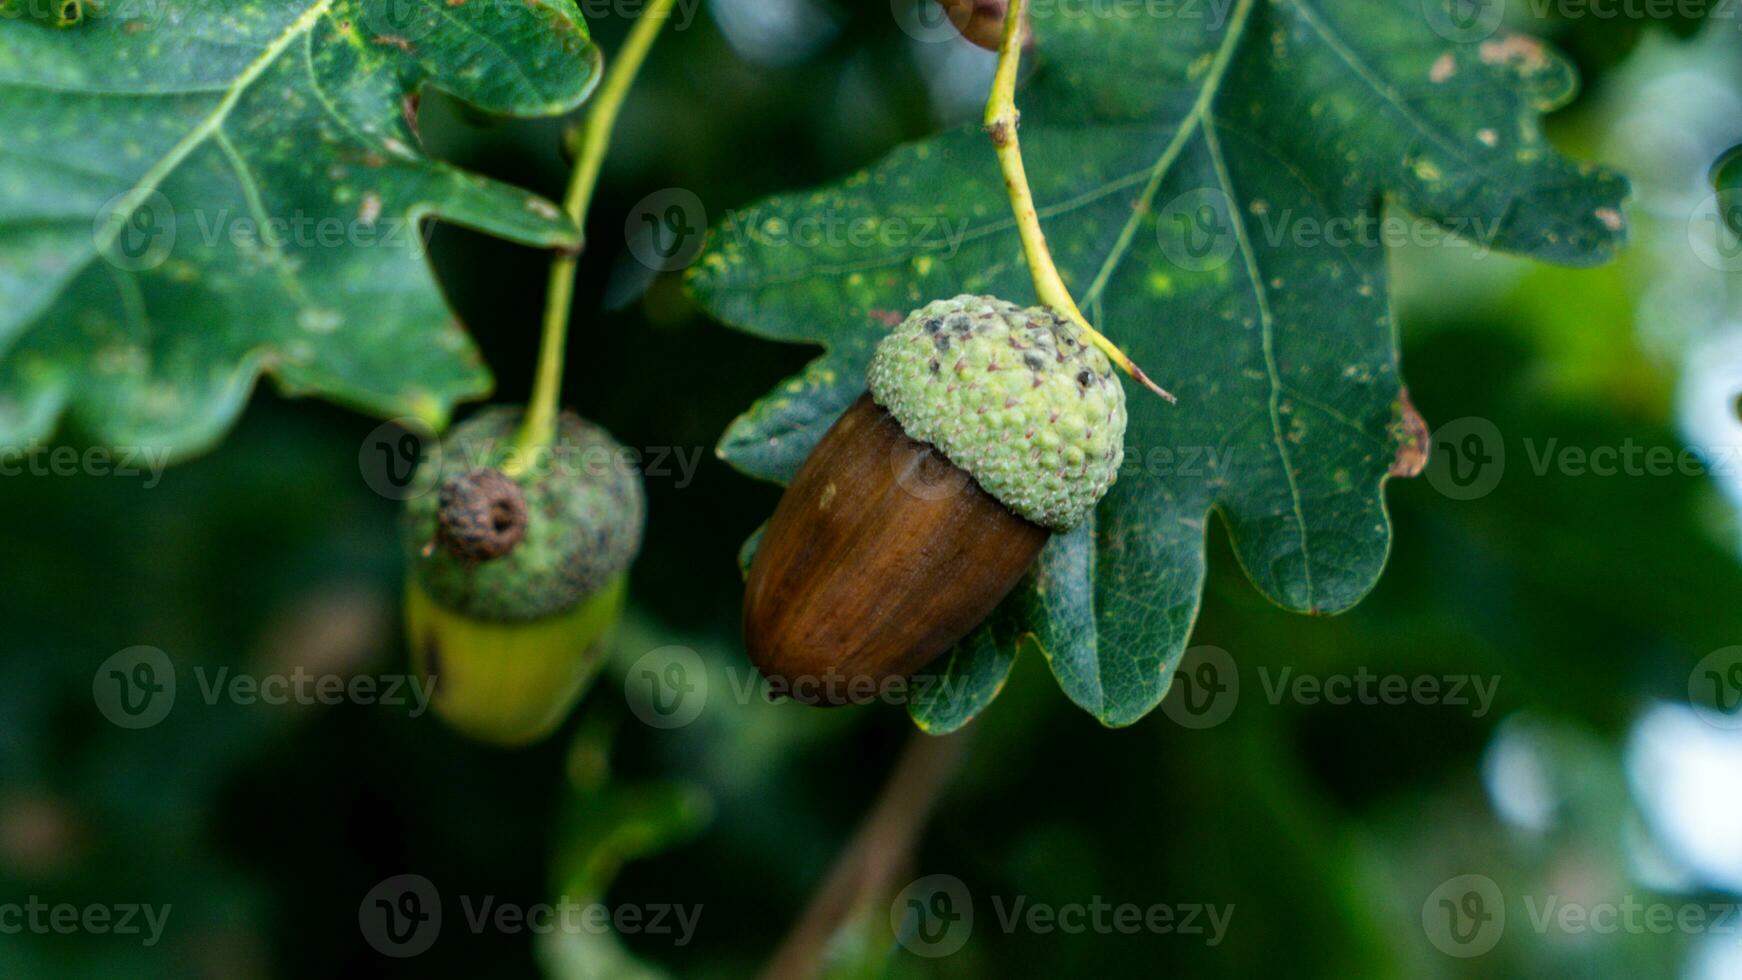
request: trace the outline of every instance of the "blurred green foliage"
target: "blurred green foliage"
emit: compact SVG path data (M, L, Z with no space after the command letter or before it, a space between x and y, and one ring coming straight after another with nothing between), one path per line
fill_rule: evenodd
M193 670L403 673L395 505L361 479L357 454L375 421L262 393L225 447L146 486L143 479L37 476L0 478L8 582L0 598L0 901L171 903L169 926L154 948L123 936L0 934L0 977L599 976L640 969L700 978L751 975L781 941L870 803L913 725L896 706L826 712L732 697L748 671L737 643L738 545L771 509L777 490L740 478L705 451L693 481L650 477L651 525L615 660L560 737L514 754L472 745L405 707L207 704ZM1429 274L1437 257L1402 257L1404 366L1416 404L1431 423L1482 416L1504 433L1510 465L1493 494L1458 502L1421 479L1391 485L1395 554L1377 592L1348 616L1309 620L1265 605L1213 527L1210 586L1195 642L1229 651L1243 687L1224 723L1194 730L1160 711L1128 730L1108 731L1069 705L1034 658L1021 659L1004 695L972 728L965 762L913 856L913 874L954 874L975 897L976 927L961 952L933 960L876 935L874 905L852 960L886 976L1672 976L1696 936L1537 932L1522 901L1509 901L1504 940L1469 961L1436 950L1422 924L1424 902L1452 875L1486 874L1512 899L1734 901L1696 884L1676 893L1638 875L1640 820L1621 768L1629 724L1654 700L1685 701L1691 665L1742 636L1733 518L1706 478L1534 475L1523 440L1679 447L1670 408L1674 366L1637 355L1629 328L1643 285L1619 270L1501 272L1499 288ZM567 387L570 402L632 446L708 449L732 414L808 357L719 329L695 313L672 276L637 276L617 233L641 196L668 185L692 188L720 208L827 179L939 124L918 51L876 3L831 10L836 27L796 64L755 64L736 53L706 15L664 40L629 107L592 224ZM444 227L435 238L442 280L514 402L526 395L545 268L538 254ZM550 937L466 928L458 897L533 905L565 892L625 905L680 903L703 907L693 942L652 935ZM563 180L556 123L484 123L431 100L424 129L436 153L554 194ZM1005 933L992 902L1233 905L1226 935ZM1450 704L1341 706L1267 694L1283 671L1497 678L1491 711ZM360 900L380 881L405 872L427 876L445 897L446 924L434 952L402 961L379 956L358 927ZM165 722L138 732L110 725L92 704L93 674L112 653L141 643L167 651L183 685ZM624 683L641 654L673 643L694 650L709 671L708 706L693 725L663 730L640 723ZM1589 95L1562 116L1559 139L1580 154L1597 148L1606 82L1627 64L1635 33L1590 20L1539 26L1580 58ZM1536 830L1502 819L1481 778L1498 732L1531 732L1546 764L1553 817ZM607 51L626 25L595 22Z

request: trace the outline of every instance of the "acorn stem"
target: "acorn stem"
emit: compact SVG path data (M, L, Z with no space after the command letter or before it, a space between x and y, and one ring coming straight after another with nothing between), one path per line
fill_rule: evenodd
M994 146L1039 301L1071 321L1114 364L1145 387L1173 404L1176 398L1156 384L1126 353L1092 326L1075 303L1054 262L1041 227L1023 161L1018 134L1020 115L1015 103L1015 92L1022 45L1020 39L1024 0L1008 0L999 51L999 60L984 117L984 126Z
M651 0L607 71L599 92L584 116L577 140L577 158L563 201L563 210L582 231L582 245L556 254L550 269L541 348L532 400L517 439L516 451L505 468L513 475L552 443L556 429L576 269L585 238L585 222L617 118L630 88L665 22L669 19L675 0Z

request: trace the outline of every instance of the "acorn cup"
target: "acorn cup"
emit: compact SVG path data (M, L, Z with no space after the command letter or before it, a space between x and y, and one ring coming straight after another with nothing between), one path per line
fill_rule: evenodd
M744 635L749 656L777 693L810 704L837 705L874 699L889 679L913 674L972 631L1016 585L1053 532L1067 531L1085 518L1116 478L1123 456L1125 393L1104 354L1084 342L1076 327L1047 309L1026 309L992 297L959 296L918 309L879 344L868 373L868 390L832 427L804 463L775 510L752 559L744 603Z
M603 662L608 637L624 606L626 569L638 553L645 516L644 491L639 474L623 463L623 448L601 428L565 411L552 445L529 460L514 459L522 409L501 407L484 410L454 429L441 446L442 475L436 491L407 501L401 530L409 564L405 611L413 665L433 691L434 710L451 726L476 739L504 746L525 745L543 738L560 725Z

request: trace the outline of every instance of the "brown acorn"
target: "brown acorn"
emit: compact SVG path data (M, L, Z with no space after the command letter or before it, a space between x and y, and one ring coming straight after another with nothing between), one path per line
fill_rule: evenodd
M990 297L959 296L918 309L879 344L868 373L868 390L828 431L800 469L769 522L752 561L744 604L745 640L750 657L778 693L806 703L836 705L875 698L886 680L915 672L970 633L1017 584L1052 533L1075 527L1107 491L1122 462L1126 416L1123 390L1104 354L1084 343L1074 325L1046 309L1027 309Z
M962 36L979 47L994 51L999 48L1009 0L936 0L944 9L945 15ZM1023 17L1021 45L1026 48L1032 45L1032 26L1025 9Z

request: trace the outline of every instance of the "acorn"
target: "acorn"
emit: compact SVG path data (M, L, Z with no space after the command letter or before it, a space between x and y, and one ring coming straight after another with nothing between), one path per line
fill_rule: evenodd
M1118 476L1126 426L1125 394L1105 355L1085 342L1077 327L1048 308L1022 308L1001 299L964 295L915 310L878 345L868 372L868 390L841 416L807 458L776 508L752 559L744 605L744 637L750 657L776 692L807 703L835 705L874 698L890 678L909 676L969 634L1015 586L1053 532L1069 531L1086 517Z
M936 0L944 9L945 16L964 38L983 49L996 51L1000 46L1009 0ZM1021 44L1025 49L1033 45L1032 24L1025 9L1023 16Z
M604 660L606 641L624 606L626 570L639 550L645 517L645 488L622 448L604 429L565 411L551 446L528 456L515 445L523 411L515 407L488 408L455 428L441 445L437 489L407 501L401 531L409 565L405 609L412 660L417 673L433 688L433 708L452 727L483 741L510 746L537 742L561 724Z

